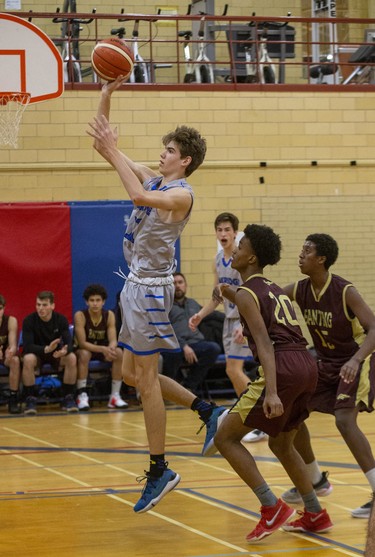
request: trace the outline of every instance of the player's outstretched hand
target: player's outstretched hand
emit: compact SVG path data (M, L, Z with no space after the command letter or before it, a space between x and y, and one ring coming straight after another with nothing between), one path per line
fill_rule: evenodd
M194 332L195 332L198 326L201 321L201 318L199 314L197 313L190 317L188 324L190 329Z
M111 95L114 91L118 89L124 82L125 80L125 76L121 75L120 75L113 81L109 82L105 82L102 87L102 93Z
M87 134L94 138L94 148L110 163L110 154L117 149L117 144L118 136L117 127L112 130L106 117L103 115L99 117L94 117L93 121L89 123L90 129L87 130Z

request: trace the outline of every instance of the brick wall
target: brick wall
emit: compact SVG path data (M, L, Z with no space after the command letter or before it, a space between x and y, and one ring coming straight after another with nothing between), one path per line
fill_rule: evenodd
M209 296L212 284L211 265L216 248L212 222L219 211L229 210L239 215L241 227L250 222L262 222L273 226L284 240L283 260L269 274L284 284L299 277L297 257L306 233L318 231L330 232L339 242L341 254L336 270L354 281L367 300L375 307L375 291L373 287L374 235L373 213L375 196L374 173L374 113L375 93L354 93L349 90L346 94L326 93L218 93L148 92L120 91L113 98L112 122L119 127L121 148L133 159L151 165L158 161L161 148L160 136L182 122L198 127L209 143L205 165L190 178L197 195L194 213L182 239L182 263L190 285L190 294L203 301ZM99 92L65 92L61 99L30 106L24 116L18 150L0 148L0 198L3 202L120 199L126 196L116 174L94 151L85 130L96 109Z
M336 236L340 246L340 257L335 269L354 281L367 300L375 309L375 290L372 285L375 254L373 245L374 171L374 93L353 93L349 87L347 93L280 93L236 92L199 93L149 91L145 92L121 91L113 97L112 121L118 125L120 134L119 146L133 159L152 165L158 161L162 134L182 122L198 127L207 138L209 148L205 165L190 178L197 195L194 213L182 239L182 269L188 276L191 294L203 302L210 294L212 284L211 267L216 245L212 223L218 211L229 210L239 215L241 227L251 221L270 224L282 237L284 248L282 261L267 273L283 284L298 278L297 256L306 233L324 231ZM91 140L86 134L87 123L95 113L99 92L67 91L60 99L30 106L24 114L18 151L0 147L0 198L2 202L119 199L125 198L122 186L117 176L92 149ZM230 15L246 15L253 11L262 16L283 15L290 9L295 16L301 15L300 1L258 0L250 6L242 0L230 8ZM22 10L53 11L50 3L23 1ZM100 12L118 13L124 4L119 0L111 3L101 3ZM142 13L156 13L156 8L167 3L150 0L142 4ZM78 0L78 11L90 12L93 6L88 0ZM181 15L186 13L187 3L178 0L173 4ZM128 12L139 12L139 4L126 5ZM49 22L49 28L58 36L60 27ZM361 17L375 15L362 12ZM217 3L217 14L223 9ZM347 13L350 18L359 13Z

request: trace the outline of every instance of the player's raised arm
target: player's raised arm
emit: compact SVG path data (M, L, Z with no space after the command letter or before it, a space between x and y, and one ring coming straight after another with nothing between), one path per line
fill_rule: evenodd
M110 117L111 99L112 93L120 88L124 81L124 76L120 76L115 80L104 84L102 88L96 117L100 120L104 116L107 121L110 122ZM123 152L119 151L119 153L125 162L136 176L141 183L142 183L150 177L157 175L157 172L146 166L135 162L124 154ZM101 145L100 140L88 131L89 135L95 138L94 147L107 161L111 163L102 153L103 146ZM116 138L116 147L118 137L117 128L113 132Z

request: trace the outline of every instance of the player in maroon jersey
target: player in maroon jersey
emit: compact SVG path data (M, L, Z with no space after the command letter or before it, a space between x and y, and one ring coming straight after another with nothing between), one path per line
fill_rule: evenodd
M372 492L375 492L375 461L369 442L357 424L358 413L364 411L373 412L375 381L375 315L352 284L344 278L331 273L329 269L335 262L338 256L338 245L332 237L326 234L311 234L305 240L299 258L299 265L301 272L309 277L287 286L284 290L290 298L298 303L312 338L317 355L319 377L316 391L310 402L310 409L334 415L337 427L369 483ZM326 477L326 472L322 476L313 452L307 427L304 423L295 438L295 445L307 464L313 484L318 495L328 495L332 489ZM355 518L368 518L371 510L371 500L363 505L353 510L351 514ZM300 498L297 488L291 488L281 496L288 503L298 502Z
M299 426L308 415L307 405L317 383L317 366L309 351L296 317L292 304L281 288L263 275L263 267L277 263L280 259L281 243L279 238L270 227L252 224L246 227L238 246L233 251L232 267L240 272L244 284L237 288L222 284L220 288L222 295L237 305L244 330L244 334L255 357L260 364L258 377L224 418L219 418L214 444L238 474L253 491L261 503L261 519L257 526L246 538L249 543L254 543L269 535L282 526L287 531L325 532L331 528L332 524L327 512L321 508L309 477L305 463L294 447L293 442ZM295 511L275 496L260 473L252 456L240 441L250 429L259 429L269 434L269 446L282 464L288 474L298 485L305 507L299 519L286 523Z
M83 296L86 303L86 309L77 311L74 316L75 339L77 344L77 406L80 411L86 411L90 409L87 384L89 373L89 363L90 359L111 362L111 392L108 403L108 408L113 408L123 409L129 406L122 398L120 392L122 384L122 349L118 347L115 317L113 311L103 308L108 296L105 287L100 284L90 284L84 289Z

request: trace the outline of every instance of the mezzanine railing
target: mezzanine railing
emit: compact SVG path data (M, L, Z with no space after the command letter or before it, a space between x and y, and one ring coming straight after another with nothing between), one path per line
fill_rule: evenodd
M124 38L138 53L138 64L142 64L143 72L138 72L138 77L123 86L167 89L252 89L309 90L332 89L375 90L375 19L278 17L277 18L199 15L172 16L135 14L97 14L94 9L92 13L56 13L18 12L13 14L31 21L49 35L61 51L65 64L65 89L99 88L99 81L92 69L90 61L91 51L97 42L116 33Z

